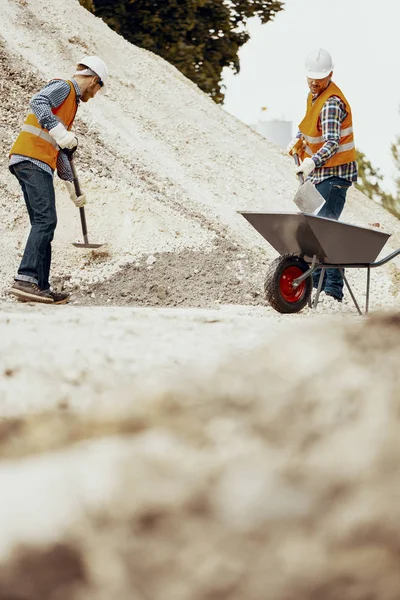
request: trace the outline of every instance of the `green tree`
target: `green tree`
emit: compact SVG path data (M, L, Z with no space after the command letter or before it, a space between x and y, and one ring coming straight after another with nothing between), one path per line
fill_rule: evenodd
M85 8L90 11L94 13L94 7L93 0L79 0L80 4Z
M378 202L382 202L383 197L385 193L382 189L380 184L382 183L383 177L378 169L374 168L371 163L366 157L365 154L357 150L356 152L357 156L358 172L358 181L356 184L357 188L370 198Z
M79 0L81 4L90 9L90 3L94 8L93 12L100 17L112 28L133 44L156 53L178 68L183 74L194 82L217 103L223 103L224 95L221 83L221 74L224 67L230 67L236 74L240 69L238 50L250 39L246 27L249 18L256 16L264 23L272 20L276 13L283 9L283 3L278 0Z
M396 191L395 196L390 196L384 199L383 204L387 210L393 214L398 218L400 218L400 152L400 137L398 136L395 140L395 142L391 144L391 151L397 172L397 175L395 179Z
M399 171L399 175L396 181L397 190L395 196L384 191L381 186L383 178L379 170L374 168L371 163L366 157L364 153L357 151L357 159L359 175L356 187L371 199L379 203L389 212L400 219L400 204L398 199L400 195L400 138L399 138L391 145L391 149L394 160Z

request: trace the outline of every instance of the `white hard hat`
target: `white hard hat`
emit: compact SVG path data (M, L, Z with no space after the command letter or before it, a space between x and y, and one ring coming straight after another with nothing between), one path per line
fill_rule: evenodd
M332 58L328 51L324 49L320 48L309 53L306 59L305 65L306 75L308 78L315 79L323 79L329 75L332 71L334 67L333 63Z
M100 85L103 86L108 75L108 68L103 60L96 56L90 56L82 58L78 64L81 64L87 67L95 73L100 79Z

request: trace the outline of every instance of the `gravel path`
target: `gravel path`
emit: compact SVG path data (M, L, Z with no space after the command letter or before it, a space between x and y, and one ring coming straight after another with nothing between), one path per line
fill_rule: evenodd
M291 317L284 324L280 318L266 310L250 307L224 307L218 310L130 308L44 307L29 305L5 304L0 314L0 412L2 416L19 415L50 408L73 408L77 410L94 410L114 388L126 384L132 387L133 397L137 387L141 393L147 388L167 386L185 372L203 373L208 378L233 354L244 353L264 342L294 321Z

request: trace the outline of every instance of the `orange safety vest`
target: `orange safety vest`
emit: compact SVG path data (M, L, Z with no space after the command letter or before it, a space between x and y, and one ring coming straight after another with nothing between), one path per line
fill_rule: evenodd
M331 82L324 92L319 95L313 103L312 98L312 94L310 93L307 100L307 111L305 116L299 126L304 142L303 150L299 153L301 160L312 156L326 143L322 135L322 129L320 121L320 114L324 104L331 96L338 96L345 105L346 116L341 125L341 136L339 142L339 147L337 153L326 162L322 167L333 167L356 161L356 154L353 131L352 114L350 106L343 93L335 83Z
M19 135L11 149L10 155L15 154L25 156L39 160L47 164L55 171L58 155L60 150L53 137L49 134L48 130L41 126L37 118L34 113L30 112L26 118ZM68 80L71 90L64 102L58 108L51 108L52 112L65 127L70 131L78 108L75 88L72 82Z

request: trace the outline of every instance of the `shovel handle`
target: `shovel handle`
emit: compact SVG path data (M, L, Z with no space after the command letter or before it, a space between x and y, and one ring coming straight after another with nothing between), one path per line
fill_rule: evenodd
M300 165L300 161L299 156L296 152L292 154L294 155L293 156L296 166L298 166ZM297 176L301 184L304 184L304 177L303 173L298 173Z
M79 209L81 224L82 228L82 232L85 244L88 244L88 240L87 229L86 219L84 207L80 207Z
M75 166L73 155L68 156L70 163L73 176L73 179L75 190L77 197L81 196L82 192L78 178L77 173ZM87 230L87 226L85 212L84 207L80 207L79 210L82 229L83 238L85 243L88 243Z
M73 156L72 155L68 157L69 159L72 172L73 176L73 179L75 190L77 197L81 196L82 192L80 186L75 165Z

